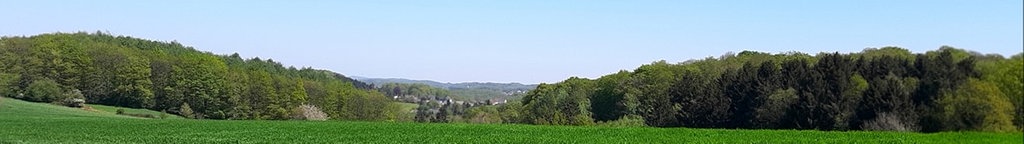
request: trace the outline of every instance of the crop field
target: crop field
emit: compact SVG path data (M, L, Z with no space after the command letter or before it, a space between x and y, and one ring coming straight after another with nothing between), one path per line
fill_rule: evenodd
M163 119L148 119L118 115L107 112L90 111L47 104L27 102L3 97L0 101L0 143L292 143L296 142L307 143L447 143L716 143L1018 143L1022 142L1022 133L1008 133L949 132L928 134L891 132L838 132L779 130L741 130L629 127L504 125L498 124L434 124L393 122L291 121L254 121Z

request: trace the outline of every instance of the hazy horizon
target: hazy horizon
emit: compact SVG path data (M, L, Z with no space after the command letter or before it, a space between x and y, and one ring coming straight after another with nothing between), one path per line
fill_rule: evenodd
M855 52L871 47L899 46L917 53L936 49L944 45L985 53L995 53L1007 56L1019 53L1024 49L1024 19L1021 1L874 1L696 2L658 1L438 1L312 2L224 1L150 2L121 1L12 1L0 6L11 15L0 24L0 36L27 36L51 32L106 31L115 34L160 41L175 41L199 50L222 54L238 53L245 58L269 58L286 65L329 70L349 76L427 80L450 83L469 82L488 82L533 84L558 82L572 76L595 78L622 70L631 70L641 65L660 60L675 62L719 56L728 52L751 50L774 53L796 51L812 54L820 52Z

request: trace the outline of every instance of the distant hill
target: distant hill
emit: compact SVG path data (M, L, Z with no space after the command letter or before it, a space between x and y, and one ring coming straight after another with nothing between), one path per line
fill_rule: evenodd
M448 89L490 89L504 91L527 90L531 90L535 88L537 84L506 83L480 82L449 83L444 83L435 81L427 80L417 80L398 78L372 78L357 76L350 76L352 78L365 83L377 85L389 83L399 83L420 84L424 84L436 87Z
M356 76L352 76L352 78L362 82L378 86L389 83L418 84L423 84L435 87L450 90L456 99L475 100L500 99L505 99L512 98L529 91L533 89L538 85L534 84L508 83L478 82L448 83L426 80L417 80L398 78L372 78Z

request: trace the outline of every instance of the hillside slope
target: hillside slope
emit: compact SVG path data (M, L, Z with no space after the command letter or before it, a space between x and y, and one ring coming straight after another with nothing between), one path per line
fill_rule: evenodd
M7 119L22 119L26 118L33 119L42 119L65 118L81 117L98 118L134 118L129 116L117 115L112 113L97 111L90 111L78 108L74 108L44 103L38 103L3 97L0 97L0 118Z
M0 37L0 96L38 102L55 102L75 98L85 99L87 103L162 111L178 114L191 118L208 119L292 119L301 105L314 105L334 119L365 120L382 120L395 117L396 113L388 109L390 100L366 84L332 71L286 66L274 60L256 57L244 59L238 54L220 55L198 50L174 41L169 42L149 40L124 36L115 36L100 32L92 33L53 33L30 36ZM362 105L352 105L346 103L359 103Z

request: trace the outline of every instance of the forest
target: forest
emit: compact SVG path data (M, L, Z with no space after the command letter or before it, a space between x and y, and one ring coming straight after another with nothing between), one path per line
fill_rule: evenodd
M343 120L393 120L401 116L399 108L391 99L376 91L369 85L330 71L307 68L286 67L274 60L257 58L243 59L239 54L217 55L181 45L174 41L168 42L154 41L124 36L114 36L101 32L89 33L80 32L76 33L55 33L30 36L0 37L0 96L38 102L65 103L72 99L83 99L88 103L162 111L198 119L307 119L310 113L320 113L320 120L325 113L330 119Z
M521 102L504 106L503 110L518 113L502 117L506 122L548 125L590 125L606 123L631 124L664 127L763 129L869 130L912 131L928 132L947 131L983 131L1006 132L1019 131L1022 123L1022 103L1024 94L1022 80L1024 61L1020 53L1007 58L997 54L985 54L944 46L936 50L916 54L906 49L895 47L869 48L855 54L823 53L812 55L796 52L774 54L751 51L744 51L737 54L729 53L717 58L712 57L673 64L661 61L641 66L632 71L621 71L595 79L573 78L554 84L542 84L522 98Z

